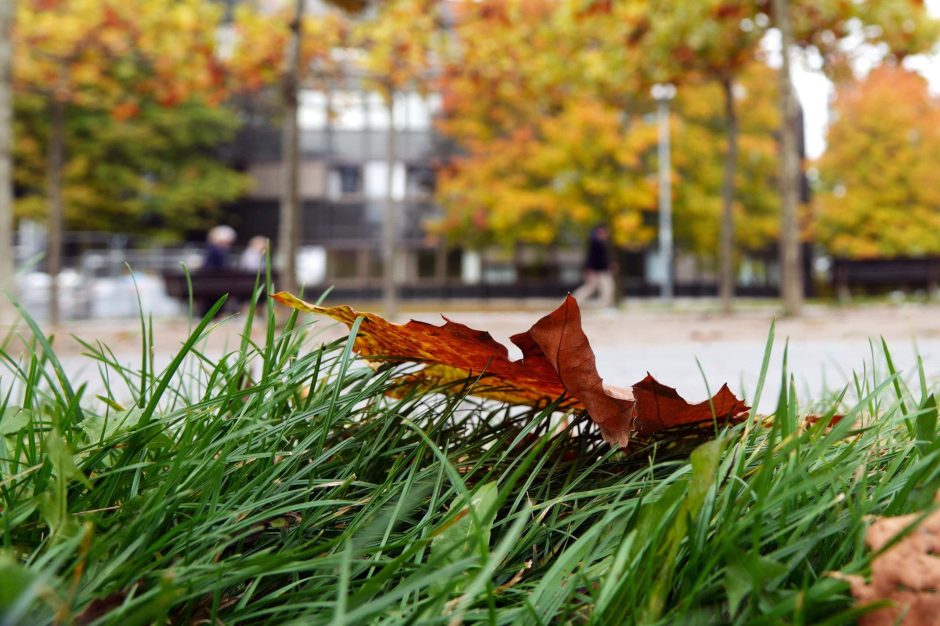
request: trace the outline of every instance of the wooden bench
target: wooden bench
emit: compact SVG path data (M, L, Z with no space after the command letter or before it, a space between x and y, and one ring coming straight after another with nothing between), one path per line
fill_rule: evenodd
M190 296L189 283L191 282L194 305L197 312L205 313L218 299L227 294L229 298L226 305L247 302L253 296L257 278L255 273L228 268L208 271L194 271L188 280L186 274L179 270L167 271L161 273L169 296L188 302ZM272 272L272 281L276 281L276 272ZM265 277L261 276L260 283L264 283Z
M903 290L924 289L932 293L940 284L940 257L896 257L892 258L855 259L837 258L833 260L832 273L833 286L841 298L849 297L853 290L865 293L876 293L899 289Z

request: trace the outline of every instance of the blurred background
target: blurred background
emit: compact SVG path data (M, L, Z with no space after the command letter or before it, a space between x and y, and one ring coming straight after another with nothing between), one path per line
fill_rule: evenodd
M509 308L526 298L557 298L597 278L597 305L696 298L726 313L746 299L781 299L785 312L797 314L806 298L834 301L889 294L928 299L940 289L940 63L936 55L940 1L752 0L387 0L2 0L0 10L0 278L36 317L49 320L136 317L139 305L158 318L186 315L190 288L199 308L225 292L244 302L250 295L257 272L271 270L276 287L316 294L333 285L332 300L362 302L391 316L407 303L504 301Z

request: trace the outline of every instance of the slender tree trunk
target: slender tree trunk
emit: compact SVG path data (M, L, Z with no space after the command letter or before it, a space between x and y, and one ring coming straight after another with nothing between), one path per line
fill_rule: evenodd
M50 277L49 308L49 321L54 326L60 323L60 305L58 279L62 264L64 205L62 190L62 183L64 164L66 102L53 95L51 106L51 125L47 169L48 232L47 243L47 270Z
M12 29L14 18L14 0L5 0L0 3L0 289L8 290L12 287L14 271L13 222L13 165L12 161L13 139L12 84ZM0 294L0 324L4 324L11 320L11 308L7 299Z
M440 286L446 285L447 280L447 267L448 253L447 240L442 236L435 249L435 282Z
M304 7L304 0L297 0L294 16L290 28L291 33L285 53L285 67L282 79L282 106L283 110L282 133L282 186L279 221L278 245L280 257L280 289L296 293L298 289L296 258L302 235L302 223L300 189L300 161L298 115L298 106L301 70L300 63L300 48Z
M396 265L399 257L397 253L398 225L398 208L393 194L394 168L397 156L396 135L394 120L394 90L388 89L388 103L389 123L387 135L386 153L387 173L385 203L385 214L383 222L383 261L382 265L383 303L383 310L385 317L390 319L396 317L398 310L398 299L396 275Z
M734 84L730 76L721 80L725 99L725 111L728 145L725 157L725 167L722 194L722 215L719 252L720 265L719 290L722 311L729 314L732 310L735 284L734 261L734 221L733 208L735 196L735 179L738 155L738 122L734 96Z
M799 166L797 151L797 106L791 78L789 55L793 42L788 0L773 0L773 10L781 37L782 62L779 75L781 110L781 166L780 170L781 216L780 248L781 284L784 312L788 315L798 315L802 306L803 295L797 198Z

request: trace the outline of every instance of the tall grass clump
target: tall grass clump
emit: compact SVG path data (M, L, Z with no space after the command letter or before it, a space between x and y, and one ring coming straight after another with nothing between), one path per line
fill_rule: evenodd
M84 343L87 359L100 371L100 385L70 379L49 340L24 312L23 350L6 345L0 392L0 623L5 624L614 624L850 624L858 613L845 584L827 572L865 573L870 557L862 540L871 516L925 510L940 483L936 412L924 375L910 387L892 365L882 377L861 375L843 395L821 399L824 410L816 424L806 428L790 378L780 381L779 407L771 422L756 415L682 457L654 447L625 453L598 442L583 417L574 417L559 436L551 407L525 412L458 394L388 395L397 368L370 369L355 361L349 339L325 344L311 336L322 322L291 319L279 330L269 306L264 343L252 342L250 313L239 346L216 358L201 349L215 310L199 323L167 367L157 367L152 323L142 319L140 364L128 368L104 345Z

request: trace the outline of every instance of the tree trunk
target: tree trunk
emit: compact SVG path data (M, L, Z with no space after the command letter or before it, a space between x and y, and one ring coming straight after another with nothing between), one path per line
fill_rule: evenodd
M62 181L64 165L65 123L66 103L54 95L51 102L51 125L47 169L48 232L47 245L47 270L50 277L49 308L49 320L54 327L60 323L60 307L58 279L62 264L64 205L62 193Z
M14 272L13 223L13 165L12 161L13 139L12 84L12 29L14 18L14 0L4 0L0 5L0 289L8 291L12 287ZM0 325L12 321L12 311L7 299L0 294Z
M442 235L435 249L435 265L434 269L435 277L435 282L440 286L446 285L448 276L447 269L448 253L447 240Z
M392 319L398 314L398 297L396 279L396 265L398 260L397 249L398 230L397 207L393 193L394 169L397 154L396 139L396 132L394 122L394 90L388 89L388 105L389 121L386 150L387 173L385 203L385 214L383 222L383 261L382 265L383 301L383 313L387 319Z
M790 20L788 0L773 0L773 10L781 38L781 65L779 78L781 109L781 157L780 180L781 204L780 258L781 270L781 289L785 315L799 315L803 299L797 197L799 168L797 150L797 108L790 70L789 52L793 45L793 38Z
M732 312L735 284L734 261L734 220L733 209L735 194L735 182L738 154L738 121L734 98L734 84L730 76L721 80L724 93L728 148L725 157L725 167L722 194L722 216L719 251L720 266L719 281L719 292L722 312L727 313Z
M282 81L282 185L279 222L278 244L280 260L280 288L295 294L298 290L296 259L302 235L302 223L299 181L300 159L298 119L298 106L301 70L300 63L300 48L304 7L304 0L297 0L294 16L290 28L291 33L285 53L285 65Z

